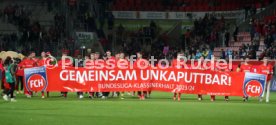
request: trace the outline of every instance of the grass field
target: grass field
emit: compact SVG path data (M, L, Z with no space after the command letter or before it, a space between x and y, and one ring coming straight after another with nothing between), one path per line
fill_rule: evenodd
M252 98L247 102L242 102L241 97L230 97L230 102L225 102L222 97L218 97L215 102L209 102L209 96L204 96L204 101L197 101L195 95L182 95L182 99L180 103L171 99L172 93L167 93L153 92L150 99L148 99L141 101L134 97L128 96L123 100L116 98L110 98L105 100L99 99L95 99L91 100L87 98L81 99L76 98L75 93L71 93L67 99L60 97L58 93L51 93L49 98L42 99L38 96L28 99L22 95L17 95L17 102L6 102L1 99L0 102L0 125L23 125L27 124L30 125L34 124L41 125L80 125L84 124L97 125L106 125L110 124L121 125L141 125L145 124L166 125L170 124L177 125L183 125L187 124L192 125L200 125L204 124L213 125L233 125L237 124L246 125L266 125L275 124L276 120L276 93L271 93L271 103L266 103L264 102L260 103L257 98Z

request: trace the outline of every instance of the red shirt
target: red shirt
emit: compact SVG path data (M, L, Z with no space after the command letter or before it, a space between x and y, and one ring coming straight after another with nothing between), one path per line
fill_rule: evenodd
M216 63L214 64L211 63L213 62L209 62L205 64L207 65L203 68L206 70L213 71L217 71L218 70L218 66L217 68ZM202 63L202 68L204 66Z
M18 64L18 69L16 73L17 76L24 76L24 69L27 68L31 68L36 66L36 61L32 59L27 58L23 60Z
M88 59L84 61L86 62L85 63L84 67L88 69L90 69L94 68L94 62L95 64L94 60Z
M231 68L229 64L226 64L222 65L224 64L220 64L219 63L220 67L217 66L217 70L224 72L231 72L233 68L233 64Z
M266 66L262 64L263 65L258 66L257 71L259 73L267 74L271 74L272 72L272 66L268 65L266 65Z
M42 66L46 65L46 59L43 59L43 58L39 60L38 59L37 64L38 66Z
M0 69L3 73L4 70L4 68L1 62L0 65Z
M183 63L185 63L183 59L183 61L175 59L174 59L171 64L172 67L177 68L184 68L188 69L187 64L185 68L185 64Z
M134 63L133 65L135 65L132 67L140 69L141 68L147 68L145 67L149 66L149 64L148 60L144 59L137 59ZM140 66L140 67L139 68L139 66Z
M252 65L248 64L249 65L242 64L240 68L241 68L241 72L251 72L252 68Z
M129 61L125 59L119 59L119 61L118 59L116 63L118 64L116 64L119 69L125 69L129 67Z
M114 68L117 67L117 59L116 61L115 57L111 56L112 57L108 58L107 59L105 62L106 66L110 68L111 68L112 65L115 65L113 66Z
M107 59L115 59L115 57L113 56L110 57L110 58Z
M200 62L195 62L192 66L192 63L190 69L196 69L205 70L205 68L203 64L203 60L202 62L198 63Z
M101 59L97 59L93 62L95 62L94 65L95 68L98 69L103 69L104 68L106 64L105 65L105 60Z
M61 67L64 65L65 69L67 67L73 67L73 61L72 63L70 59L65 59L64 63L65 61L65 64L63 64L63 60L58 61L58 66Z

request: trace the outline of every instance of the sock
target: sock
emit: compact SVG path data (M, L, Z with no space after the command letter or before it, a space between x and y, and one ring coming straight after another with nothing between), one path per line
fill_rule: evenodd
M176 97L177 93L176 94L175 92L173 97Z
M198 98L202 98L202 95L198 95Z

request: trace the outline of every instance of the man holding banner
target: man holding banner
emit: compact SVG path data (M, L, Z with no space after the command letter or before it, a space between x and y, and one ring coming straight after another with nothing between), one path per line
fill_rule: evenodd
M142 52L137 52L136 55L137 55L137 59L134 63L134 68L139 69L146 69L149 65L149 64L148 60L144 59L143 58ZM147 91L140 90L142 91L138 91L138 96L140 100L145 100L145 94L147 94Z
M46 63L47 59L46 54L43 50L43 52L41 52L41 59L38 60L37 65L38 66L46 66L47 64ZM42 91L42 97L40 98L45 98L44 93L44 91ZM47 94L48 95L49 95L48 91Z
M31 91L27 91L25 87L23 79L24 73L24 69L29 68L35 67L36 65L36 61L34 60L35 54L35 52L30 52L29 56L21 61L18 65L18 67L16 75L20 76L19 77L19 79L18 83L20 80L21 86L21 87L24 86L24 94L28 97L26 98L31 98L32 94L32 92Z
M63 51L61 60L59 61L58 62L58 67L62 68L63 69L70 67L73 67L73 60L69 60L71 59L67 58L67 54L69 54L65 51ZM67 97L67 93L69 92L63 92L65 91L61 92L62 96L66 98Z
M242 65L241 63L240 70L242 72L252 72L252 65L251 65L248 63L249 57L245 57L244 63ZM248 101L248 96L244 96L243 99L243 101Z
M266 79L267 85L266 87L270 86L270 82L272 78L272 66L268 64L268 59L269 58L265 57L263 59L263 65L262 63L259 67L258 65L257 71L258 73L267 75L267 81ZM260 101L262 101L264 95L263 94L260 98ZM267 93L269 91L268 89Z
M186 60L184 60L184 53L178 52L177 55L176 59L173 60L171 64L172 67L175 68L180 69L184 69L182 68L188 69L187 65L183 64L186 63ZM176 96L177 96L177 100L180 101L181 99L181 93L176 91L178 91L179 90L175 90L176 92L174 92L173 100L176 100ZM177 95L178 93L178 97Z

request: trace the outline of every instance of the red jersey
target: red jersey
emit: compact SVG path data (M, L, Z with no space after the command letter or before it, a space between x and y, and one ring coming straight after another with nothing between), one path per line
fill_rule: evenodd
M58 61L58 66L61 67L62 67L62 66L66 68L67 67L73 67L73 61L72 63L70 59L66 59L64 60L65 64L63 64L63 60Z
M228 64L219 64L219 68L217 65L216 68L217 66L217 70L224 72L231 72L233 68L233 67Z
M189 69L187 65L185 65L184 59L183 61L175 59L174 59L171 64L171 67L178 68L182 68Z
M190 69L196 69L205 70L205 68L203 64L203 60L202 62L195 62L192 66L192 63Z
M94 68L94 62L95 64L94 60L87 59L86 61L85 59L85 63L84 67L88 69L90 69Z
M248 64L249 65L242 64L240 68L241 70L241 72L251 72L252 68L252 65Z
M114 68L117 67L117 59L116 61L115 57L111 56L113 57L109 58L105 61L105 65L109 68L113 68L112 67Z
M257 72L263 74L267 74L267 81L270 81L272 78L273 71L273 67L270 65L263 65L263 64L259 66L258 65Z
M16 73L17 76L24 76L24 69L27 68L31 68L36 66L36 61L32 59L26 58L27 59L23 59L18 65L18 69Z
M149 64L148 60L144 59L137 59L134 63L133 65L135 65L132 67L137 68L139 69L140 68L147 68L145 67L149 66Z
M44 66L48 63L46 61L48 60L45 58L43 58L37 61L37 66Z
M0 69L3 73L4 70L4 68L1 62L0 65Z
M105 60L101 59L98 59L93 62L95 62L94 65L95 68L100 69L104 68L106 64L105 65Z
M263 65L258 66L257 71L258 73L267 74L272 74L272 66L268 65L266 65L266 66L262 64Z
M112 59L116 60L114 56L109 57L111 58L106 58L108 59Z
M116 64L117 62L116 67L120 69L125 69L129 67L129 61L125 59L120 59L116 61Z
M204 66L204 69L207 70L213 71L217 71L218 69L216 65L216 63L208 62L209 63L205 64L205 66L202 64L202 68Z

